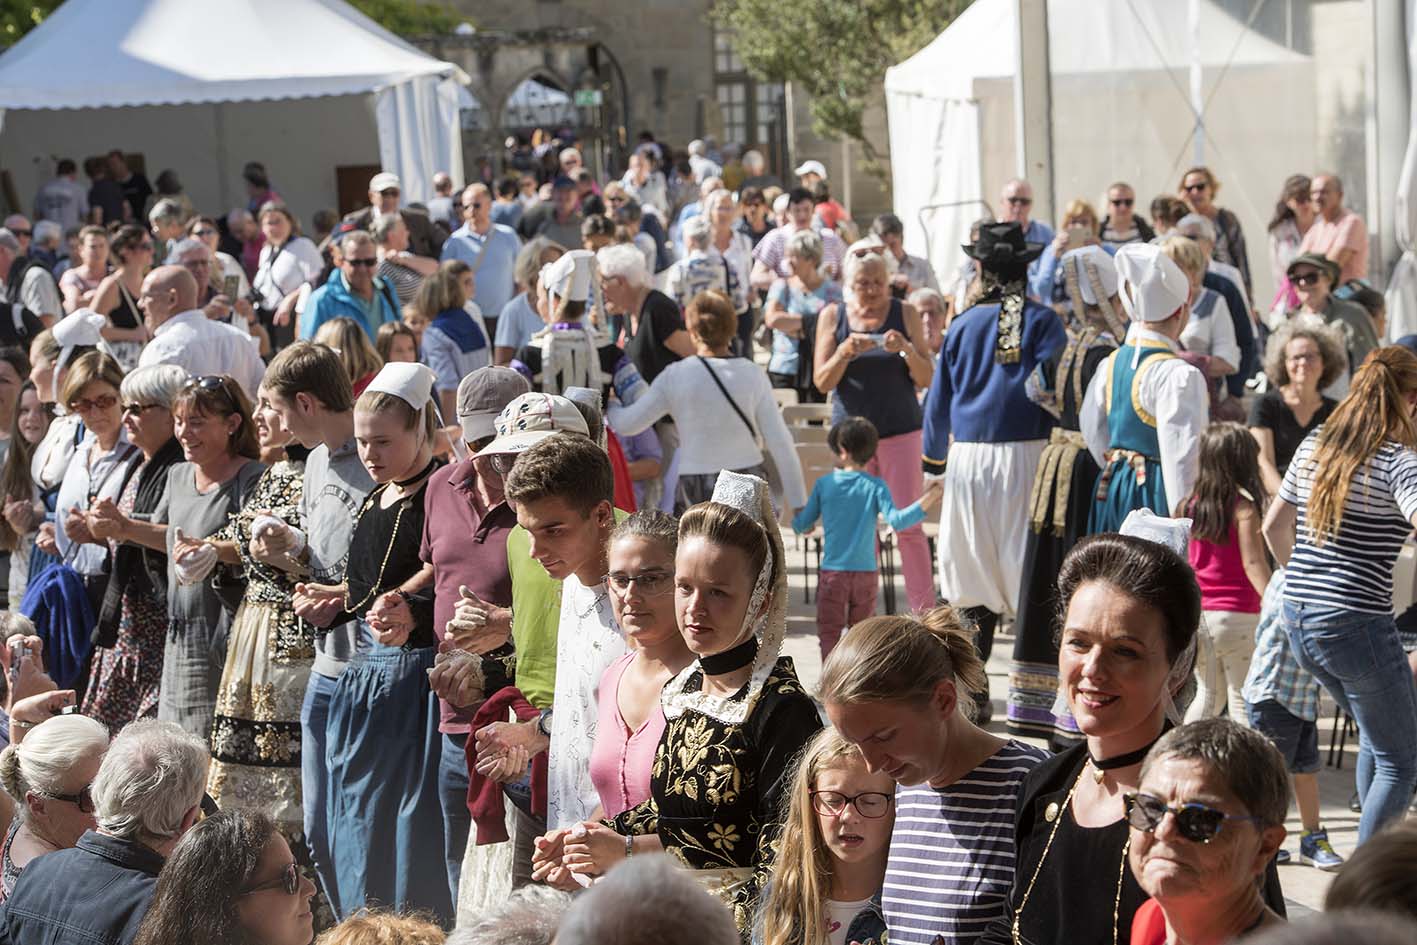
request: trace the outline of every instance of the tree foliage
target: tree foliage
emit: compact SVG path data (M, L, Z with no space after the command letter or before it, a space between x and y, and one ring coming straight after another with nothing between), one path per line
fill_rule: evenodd
M810 94L814 131L825 137L847 137L861 143L867 160L873 162L878 154L864 135L863 116L868 101L878 92L887 68L914 54L938 36L971 0L718 0L713 14L719 26L733 33L735 47L748 70L762 80L790 82Z
M406 36L426 35L449 32L465 18L456 15L447 4L428 0L348 0L353 6L392 32ZM14 44L60 5L63 0L0 0L0 48Z

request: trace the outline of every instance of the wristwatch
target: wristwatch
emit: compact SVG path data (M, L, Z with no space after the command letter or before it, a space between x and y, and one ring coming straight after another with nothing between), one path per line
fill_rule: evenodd
M541 711L536 721L536 727L538 732L548 739L552 738L549 726L553 710L549 708Z

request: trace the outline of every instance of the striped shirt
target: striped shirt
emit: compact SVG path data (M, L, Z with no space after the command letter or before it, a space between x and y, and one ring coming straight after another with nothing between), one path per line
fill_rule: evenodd
M1313 543L1307 524L1307 510L1313 478L1312 461L1321 427L1304 439L1286 472L1278 498L1298 508L1296 538L1286 575L1285 599L1296 603L1315 604L1364 613L1392 614L1393 566L1417 514L1417 453L1390 440L1384 443L1373 458L1356 474L1348 492L1338 533L1320 546Z
M896 815L883 890L883 902L891 945L931 945L939 935L947 945L967 945L976 941L988 924L1001 914L1015 873L1015 813L1023 777L1049 755L1045 751L1010 740L997 752L954 784L938 789L926 785L896 788Z

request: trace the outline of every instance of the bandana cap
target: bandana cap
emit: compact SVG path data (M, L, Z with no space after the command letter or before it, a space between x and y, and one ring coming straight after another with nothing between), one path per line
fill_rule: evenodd
M1089 267L1095 272L1103 293L1109 298L1118 292L1118 276L1116 266L1110 254L1099 246L1089 245L1066 253L1061 261L1064 268L1077 268L1079 290L1085 304L1095 306L1100 305L1102 301L1097 298L1092 281L1088 276Z
M385 365L364 390L382 392L398 397L407 403L416 411L422 411L431 398L432 390L436 376L432 369L420 363L392 362Z
M554 262L547 265L542 271L542 281L549 293L565 300L583 302L589 299L593 272L594 253L584 250L571 250Z
M1150 244L1131 243L1119 248L1114 259L1115 267L1121 286L1120 296L1124 307L1133 321L1149 323L1167 320L1188 302L1190 295L1190 281L1180 267L1159 248Z

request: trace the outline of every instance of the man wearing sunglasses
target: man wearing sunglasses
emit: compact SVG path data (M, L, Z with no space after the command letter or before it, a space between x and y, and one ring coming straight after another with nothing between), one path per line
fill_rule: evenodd
M319 326L337 317L349 317L362 326L372 344L382 324L400 320L401 311L393 286L374 274L379 264L376 246L371 236L363 230L354 230L340 240L341 263L325 284L313 292L300 316L298 338L312 341Z
M1017 222L1024 230L1024 242L1037 243L1045 246L1051 244L1055 235L1053 228L1047 224L1031 218L1034 197L1032 188L1028 181L1017 177L1006 183L1002 189L997 214L997 222ZM1039 261L1035 259L1027 268L1030 281L1038 270Z
M1110 186L1107 193L1107 204L1101 226L1100 233L1103 244L1112 248L1131 242L1151 242L1155 237L1155 232L1143 218L1136 216L1134 211L1136 199L1134 190L1128 183L1118 181Z
M153 336L139 356L139 365L176 364L193 376L227 375L233 378L253 401L265 370L255 340L248 332L224 322L212 321L198 305L198 285L192 274L181 266L159 266L145 277L138 302L144 314L144 323Z
M409 233L409 251L415 255L438 259L444 242L444 235L433 223L426 212L401 206L402 191L400 178L396 174L385 171L372 176L369 187L370 205L345 216L342 222L349 223L359 230L367 231L375 218L397 213L402 216Z

